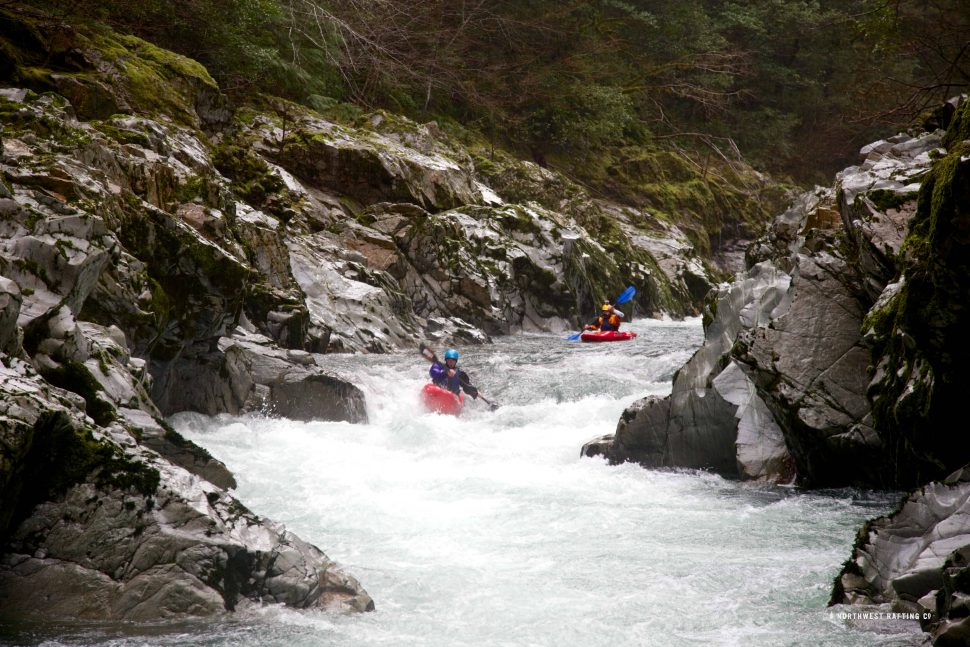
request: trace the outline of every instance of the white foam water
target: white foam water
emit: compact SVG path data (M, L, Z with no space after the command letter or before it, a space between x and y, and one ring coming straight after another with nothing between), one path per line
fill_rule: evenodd
M367 393L369 424L300 422L262 417L178 415L171 420L178 430L231 467L240 483L236 494L252 511L275 520L322 549L361 581L377 604L373 613L340 615L267 606L225 621L106 630L65 630L46 644L94 645L481 646L906 645L920 643L916 622L852 622L826 606L833 581L863 520L890 510L898 496L849 490L815 492L735 482L700 471L657 471L580 457L580 446L592 437L613 431L622 410L640 396L668 394L673 375L701 341L699 320L684 322L636 322L637 341L585 345L550 335L524 335L500 339L494 345L462 349L461 364L487 397L503 404L496 412L471 401L460 418L420 412L417 393L427 378L427 364L415 353L378 356L334 356L335 364Z

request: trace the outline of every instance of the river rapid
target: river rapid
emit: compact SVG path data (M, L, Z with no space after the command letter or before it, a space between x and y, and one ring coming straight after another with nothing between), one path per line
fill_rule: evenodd
M916 622L844 617L855 608L826 609L832 583L862 521L892 509L899 495L851 490L804 492L792 488L733 482L699 471L648 471L634 465L609 466L601 459L580 458L580 446L594 436L612 432L623 408L645 394L669 394L672 376L703 340L699 319L685 322L640 321L628 326L640 334L633 343L583 344L552 335L517 335L483 347L461 348L461 364L486 396L503 404L495 413L479 402L470 402L459 419L419 411L418 390L427 380L427 363L415 353L332 358L367 393L369 424L298 422L262 416L213 418L183 413L170 420L177 429L231 467L240 485L235 494L254 512L271 518L320 548L360 580L377 604L374 613L338 615L265 606L222 621L173 625L44 629L29 642L51 645L366 646L569 646L788 645L912 645L921 642Z

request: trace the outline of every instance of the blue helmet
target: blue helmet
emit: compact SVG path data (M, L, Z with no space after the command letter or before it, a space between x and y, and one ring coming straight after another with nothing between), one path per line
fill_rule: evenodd
M446 360L451 359L458 360L459 354L457 350L449 348L445 352L444 356Z

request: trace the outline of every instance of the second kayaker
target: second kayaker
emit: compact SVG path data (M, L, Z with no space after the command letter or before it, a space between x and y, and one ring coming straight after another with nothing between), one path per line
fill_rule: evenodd
M602 306L600 315L595 319L584 327L585 330L598 330L602 332L613 331L618 331L622 322L625 317L624 313L617 309L609 302L605 302Z

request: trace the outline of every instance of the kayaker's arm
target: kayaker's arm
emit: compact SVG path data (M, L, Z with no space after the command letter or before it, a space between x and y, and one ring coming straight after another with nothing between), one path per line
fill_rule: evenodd
M479 392L477 388L471 384L469 376L463 371L459 370L457 374L460 383L464 392L471 396L472 398L477 399L479 396Z
M431 366L429 372L431 377L433 381L437 382L442 381L446 378L448 372L445 366L436 361L434 361Z
M495 411L500 405L497 403L488 399L483 395L479 391L477 388L470 384L467 374L460 370L458 374L460 382L464 391L474 399L480 399L489 406L490 410Z

